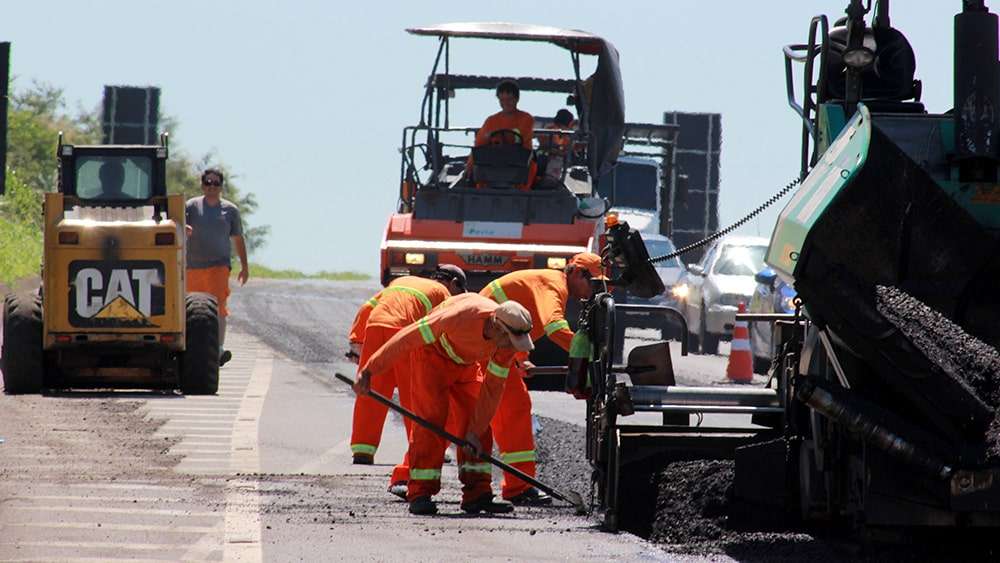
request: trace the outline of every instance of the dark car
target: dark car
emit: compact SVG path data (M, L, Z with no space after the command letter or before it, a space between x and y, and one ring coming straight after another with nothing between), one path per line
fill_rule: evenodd
M770 268L765 268L756 274L754 278L757 284L749 304L748 313L795 313L796 290L786 283ZM774 354L772 341L773 323L760 321L749 323L750 346L753 357L753 368L755 373L766 374Z

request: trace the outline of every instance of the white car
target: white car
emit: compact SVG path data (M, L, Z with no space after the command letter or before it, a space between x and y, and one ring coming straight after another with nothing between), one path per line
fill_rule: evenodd
M654 267L666 289L664 294L655 296L649 299L641 299L630 295L626 296L626 303L633 304L666 305L680 310L677 300L670 291L680 280L684 274L685 270L679 258L675 257L668 260L655 263ZM683 338L679 327L680 323L675 321L665 321L662 316L647 312L630 311L624 314L624 326L643 328L658 328L668 332L663 334L663 338ZM675 252L676 248L671 240L666 236L643 232L642 236L648 255L652 258L663 256Z
M748 307L757 284L754 278L755 274L764 268L764 259L769 241L764 237L728 236L713 244L698 263L688 265L687 272L679 284L671 290L678 299L687 322L689 335L689 350L706 354L717 354L719 340L731 338L731 329L740 302Z

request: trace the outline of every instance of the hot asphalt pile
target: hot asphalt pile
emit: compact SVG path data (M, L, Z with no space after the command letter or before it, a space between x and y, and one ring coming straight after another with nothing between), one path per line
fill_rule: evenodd
M652 542L669 545L669 552L696 555L726 555L743 560L791 560L836 561L840 559L831 553L829 546L805 534L744 532L728 529L728 493L733 477L732 461L713 461L699 460L670 463L658 474L629 474L629 480L647 480L654 489L643 486L632 487L634 498L623 499L628 505L628 510L644 519L655 501L655 509L651 517L652 531L627 528L648 537ZM574 490L589 498L591 469L585 458L585 431L583 427L539 416L542 429L537 439L540 479L562 490ZM600 517L595 512L595 522Z
M585 431L583 427L544 417L537 417L542 430L536 436L536 449L538 457L538 475L539 480L556 488L561 491L576 491L588 502L590 492L590 480L591 470L585 456Z
M878 312L893 324L932 362L947 375L962 383L984 402L995 409L1000 408L1000 354L997 349L966 333L959 325L898 288L883 286L878 286L876 292ZM987 447L991 458L1000 458L1000 422L995 418L987 433Z

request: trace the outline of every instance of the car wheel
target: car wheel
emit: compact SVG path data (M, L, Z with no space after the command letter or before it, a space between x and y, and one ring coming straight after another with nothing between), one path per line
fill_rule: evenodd
M703 308L700 319L699 337L702 354L710 355L714 355L718 353L719 335L708 332L707 327L706 315Z

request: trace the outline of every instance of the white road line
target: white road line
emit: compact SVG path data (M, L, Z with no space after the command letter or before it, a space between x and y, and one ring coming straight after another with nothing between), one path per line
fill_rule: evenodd
M74 483L59 485L59 488L103 489L126 489L131 490L135 489L150 490L161 490L173 492L177 491L177 487L166 485L158 485L150 483L120 481L116 483Z
M5 509L14 510L44 512L49 511L72 512L84 512L90 514L98 513L111 514L129 514L155 516L211 517L216 519L219 515L214 512L193 511L185 510L131 508L87 507L82 507L62 505L56 505L42 506L38 505L24 506L13 504L5 504Z
M23 547L29 547L87 549L108 549L114 551L126 550L141 551L170 551L184 549L185 546L172 544L130 543L104 542L83 542L50 540L52 541L18 541L14 543L0 542L0 545L11 545ZM199 550L202 556L207 556L220 549L203 548Z
M255 479L232 479L226 482L226 523L225 560L262 562L261 529L259 484ZM240 411L233 428L233 433L230 471L237 473L256 473L260 471L259 446L259 420L270 383L273 369L273 356L258 356L254 366L250 382L246 388Z
M111 496L89 496L43 495L31 496L15 496L7 497L8 501L20 500L27 501L79 501L109 503L127 503L131 504L135 501L142 502L161 502L168 503L193 502L191 498L171 497L145 497L132 495L115 497Z
M207 534L215 532L219 526L173 526L129 524L122 524L101 522L99 527L94 523L60 522L28 523L17 522L5 524L5 528L35 528L58 529L72 529L114 531L156 532L158 534L190 534L194 533Z

